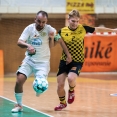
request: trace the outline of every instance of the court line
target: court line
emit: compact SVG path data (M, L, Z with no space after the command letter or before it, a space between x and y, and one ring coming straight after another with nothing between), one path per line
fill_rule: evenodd
M50 117L54 117L54 116L47 114L43 112L37 110L33 108L29 107L25 105L23 105L23 106L33 110L37 112L41 113ZM0 96L2 98L12 102L16 103L16 102L7 98L3 96Z
M117 96L117 93L112 93L114 94L110 94L110 96Z

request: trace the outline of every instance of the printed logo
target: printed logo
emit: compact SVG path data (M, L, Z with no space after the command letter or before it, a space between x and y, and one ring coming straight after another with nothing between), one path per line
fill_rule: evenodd
M68 33L66 33L65 36L68 36Z
M42 32L41 35L43 37L47 35L46 32Z
M38 46L42 45L42 40L39 38L35 38L37 39L32 39L31 42L32 45Z

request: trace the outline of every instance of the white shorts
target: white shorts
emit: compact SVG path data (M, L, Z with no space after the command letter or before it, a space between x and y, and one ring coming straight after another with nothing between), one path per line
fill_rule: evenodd
M26 75L27 79L33 72L35 77L36 78L47 78L48 76L48 74L50 70L50 62L39 62L35 63L37 62L27 61L29 62L23 62L19 68L16 73L20 72L21 73L25 75Z

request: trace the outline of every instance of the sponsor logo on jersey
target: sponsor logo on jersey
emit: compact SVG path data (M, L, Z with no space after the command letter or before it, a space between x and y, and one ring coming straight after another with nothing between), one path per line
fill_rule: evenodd
M35 38L37 39L32 39L31 42L32 45L38 46L42 45L42 40L39 38Z

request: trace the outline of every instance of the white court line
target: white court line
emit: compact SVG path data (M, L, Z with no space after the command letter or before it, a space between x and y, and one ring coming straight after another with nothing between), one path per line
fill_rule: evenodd
M50 115L37 110L33 108L29 107L25 105L23 105L23 106L33 110L37 112L41 113L50 117L54 117ZM5 97L1 96L0 97L2 98L12 102L16 103L16 102Z
M114 94L110 94L110 96L117 96L117 93L112 93Z

